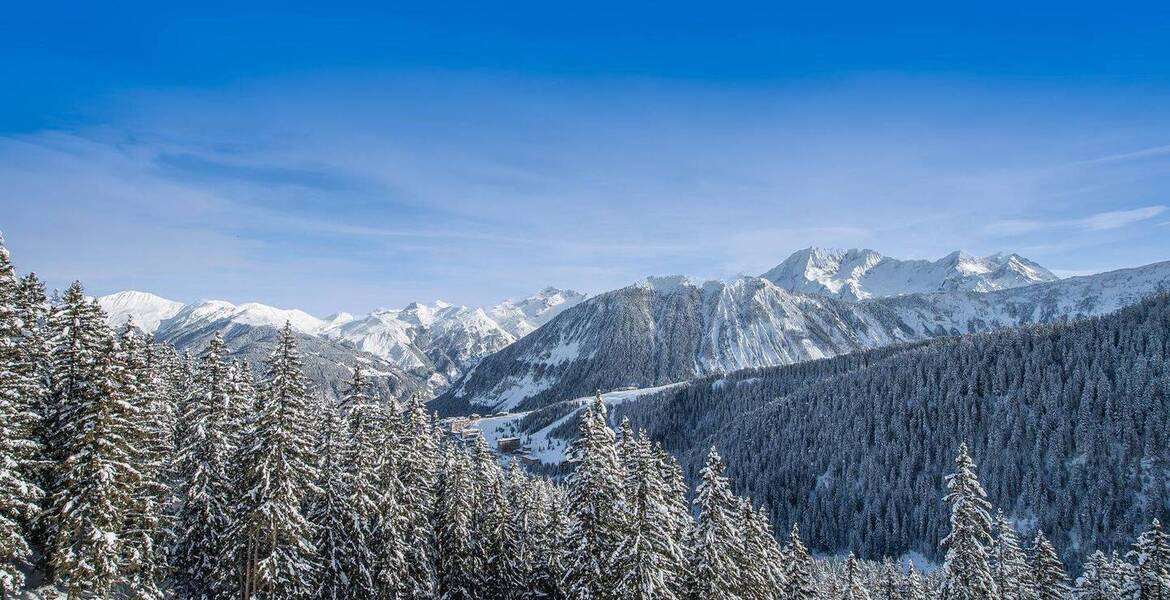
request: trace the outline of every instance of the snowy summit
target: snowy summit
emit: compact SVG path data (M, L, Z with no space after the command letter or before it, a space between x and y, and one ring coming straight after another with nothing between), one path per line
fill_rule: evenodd
M1025 286L1037 283L1054 281L1059 278L1040 265L1017 254L999 253L981 258L957 251L935 261L894 259L869 249L826 249L811 247L795 253L780 264L761 276L782 288L851 301L910 294L949 291L988 292Z

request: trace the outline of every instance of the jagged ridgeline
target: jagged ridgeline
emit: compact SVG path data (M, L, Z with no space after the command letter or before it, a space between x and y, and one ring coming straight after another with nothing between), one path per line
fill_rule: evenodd
M515 343L485 358L431 404L443 414L540 409L563 400L622 387L654 387L747 368L780 366L905 343L1104 315L1156 293L1170 291L1170 261L1136 268L985 292L944 289L938 292L875 296L853 301L785 288L766 278L745 277L725 282L697 282L682 278L653 278L583 301ZM908 273L903 265L894 272Z
M1167 518L1170 423L1170 295L1160 295L1104 317L891 348L787 367L751 370L697 380L685 387L615 408L615 418L628 417L680 458L693 479L710 444L724 452L736 491L768 505L773 524L798 523L817 550L833 553L855 550L866 556L897 556L913 551L939 559L939 542L948 530L941 482L960 443L969 444L991 501L1027 534L1038 528L1049 533L1064 558L1077 563L1096 549L1123 551L1152 518Z

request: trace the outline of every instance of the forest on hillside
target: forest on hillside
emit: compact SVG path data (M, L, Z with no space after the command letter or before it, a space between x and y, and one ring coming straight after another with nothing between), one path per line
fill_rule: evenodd
M991 500L1022 532L1047 531L1064 559L1077 564L1097 550L1122 552L1152 519L1170 517L1170 296L1160 295L1110 315L1065 323L938 340L783 367L750 370L707 378L615 409L616 419L627 418L681 459L689 478L698 475L708 446L715 444L729 461L729 474L739 491L768 505L774 523L799 523L816 550L833 554L852 551L871 558L915 552L940 560L940 543L947 531L940 486L960 443L967 443L978 462Z

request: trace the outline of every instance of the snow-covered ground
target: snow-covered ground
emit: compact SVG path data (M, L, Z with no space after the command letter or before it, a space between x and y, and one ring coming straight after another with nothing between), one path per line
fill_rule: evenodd
M478 428L489 446L494 449L501 438L520 437L522 446L528 450L528 455L544 464L560 464L567 459L568 441L551 436L552 432L567 422L579 417L580 411L595 397L587 396L572 400L578 408L539 430L531 433L524 433L519 431L519 422L533 411L518 412L481 418L473 423L472 427ZM687 385L687 381L660 386L629 390L618 390L602 393L602 400L609 408L666 390Z

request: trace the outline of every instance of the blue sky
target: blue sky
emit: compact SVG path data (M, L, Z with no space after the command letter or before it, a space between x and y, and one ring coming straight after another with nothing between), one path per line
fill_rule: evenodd
M597 293L655 273L721 278L762 272L805 246L871 247L892 256L936 258L952 250L1020 252L1065 275L1170 260L1170 28L1168 9L1154 4L1027 3L942 8L937 4L876 3L790 6L785 3L565 3L324 4L319 6L206 3L183 9L114 2L99 6L7 7L0 35L0 224L21 270L36 270L56 286L80 277L95 294L134 287L184 301L211 297L300 307L319 314L438 299L484 305L553 285Z

